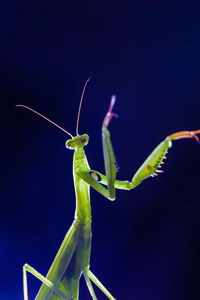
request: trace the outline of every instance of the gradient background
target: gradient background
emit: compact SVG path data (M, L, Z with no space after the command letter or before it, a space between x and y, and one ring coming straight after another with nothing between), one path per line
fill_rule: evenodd
M111 95L115 93L118 97L115 109L120 118L112 120L110 127L115 154L120 168L117 179L131 179L134 173L154 147L167 135L179 130L200 129L200 87L199 83L200 67L200 1L151 1L143 0L119 2L113 1L51 1L2 0L0 6L0 61L1 83L0 93L1 105L0 114L1 126L1 175L0 238L0 300L22 300L22 265L27 262L45 275L73 219L75 202L72 174L72 151L66 150L64 144L68 137L62 132L28 111L17 109L13 105L21 103L32 107L49 117L74 134L79 100L84 83L88 77L92 77L85 94L80 120L80 133L88 133L91 138L86 150L91 168L104 172L101 141L101 124L108 107ZM93 217L93 239L91 261L91 269L117 299L152 300L200 299L199 273L200 201L199 197L200 175L200 147L194 140L175 141L163 168L165 172L156 178L151 178L132 191L117 191L117 199L112 203L91 189L91 201ZM29 296L33 299L40 285L37 279L29 276ZM82 278L80 288L80 300L92 299ZM95 289L98 299L107 299L99 290Z

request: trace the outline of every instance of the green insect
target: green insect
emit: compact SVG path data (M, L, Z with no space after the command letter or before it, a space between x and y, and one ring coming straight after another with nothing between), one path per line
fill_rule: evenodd
M83 90L79 107L76 130L76 136L74 137L68 132L44 116L32 109L23 105L17 105L28 109L49 121L72 137L66 141L66 148L74 150L73 165L73 174L76 199L76 207L74 220L63 241L51 266L46 276L43 276L28 264L24 264L23 272L24 299L28 300L27 271L39 279L42 283L35 300L55 300L60 299L71 300L79 300L79 282L81 275L83 275L93 300L97 300L92 284L92 282L101 289L104 294L111 300L115 299L110 293L90 270L91 234L91 216L90 193L90 186L98 192L110 200L115 200L115 188L127 190L133 189L149 176L153 177L163 170L160 169L168 149L172 146L172 140L184 138L195 138L198 143L199 141L198 135L200 130L192 131L185 131L177 132L168 136L165 140L161 142L149 156L135 174L130 182L116 180L116 171L115 159L108 129L108 126L113 116L117 116L113 111L116 97L112 96L109 109L103 121L102 128L102 135L103 151L105 170L106 176L98 172L90 169L85 153L84 148L88 143L89 137L87 134L79 135L78 130L79 118L84 92L89 79L85 83Z

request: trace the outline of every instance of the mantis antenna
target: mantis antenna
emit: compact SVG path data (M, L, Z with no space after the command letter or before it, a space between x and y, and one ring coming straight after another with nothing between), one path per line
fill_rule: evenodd
M17 107L22 107L29 110L43 118L54 125L55 126L59 128L59 129L63 131L69 135L70 135L71 139L72 138L74 137L67 131L57 124L46 117L40 113L29 107L24 105L18 104L20 105L14 105Z
M77 118L76 129L76 133L77 137L79 135L78 130L80 116L81 106L82 108L82 103L86 87L88 83L91 78L90 76L85 83L83 89L81 96L79 107Z

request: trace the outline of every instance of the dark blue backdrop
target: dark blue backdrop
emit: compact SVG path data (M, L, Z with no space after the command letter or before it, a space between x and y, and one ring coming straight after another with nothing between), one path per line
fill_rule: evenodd
M22 300L22 266L26 261L43 274L47 271L66 232L73 220L75 200L72 176L72 153L63 146L68 136L30 112L17 108L13 105L21 103L32 107L49 117L74 134L79 101L83 85L88 77L92 77L86 92L80 119L80 133L89 133L90 141L86 149L91 168L104 172L101 141L101 124L113 92L118 96L115 110L119 115L119 120L113 120L110 127L115 154L120 168L118 179L131 179L134 173L147 156L163 138L174 131L200 128L199 110L200 106L199 68L200 38L200 6L199 1L119 1L74 1L62 0L24 1L10 1L3 0L0 5L1 39L0 53L1 95L0 119L2 124L1 149L2 166L1 173L0 238L0 300ZM91 269L117 299L152 300L178 300L199 299L199 262L200 203L199 199L200 167L200 146L194 140L175 141L164 167L164 174L147 180L133 191L117 191L117 199L113 203L91 190L91 200L93 219L93 241L91 259ZM40 285L37 279L29 276L29 299L33 299ZM80 300L92 299L82 279L80 289ZM107 299L99 290L95 289L99 299Z

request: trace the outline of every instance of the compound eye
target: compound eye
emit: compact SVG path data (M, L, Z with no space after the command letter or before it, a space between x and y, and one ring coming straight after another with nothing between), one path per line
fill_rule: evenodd
M72 149L71 146L72 146L72 142L67 141L65 144L66 148Z
M80 140L81 143L85 143L86 142L86 138L84 138Z

